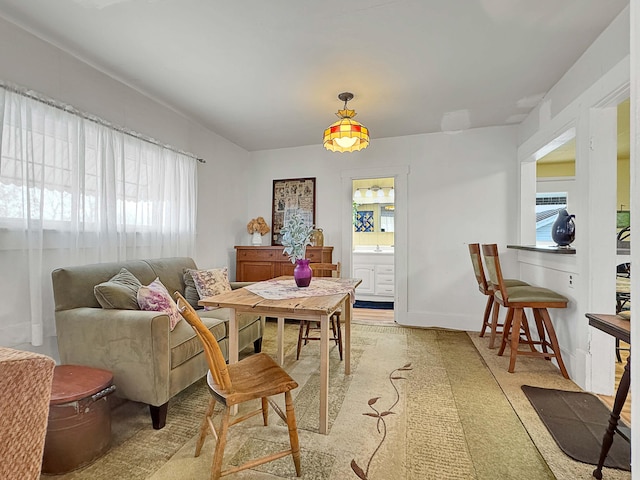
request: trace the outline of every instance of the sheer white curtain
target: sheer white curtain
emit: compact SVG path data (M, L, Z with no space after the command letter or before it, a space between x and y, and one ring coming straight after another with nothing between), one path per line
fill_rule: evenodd
M0 345L14 345L27 342L40 346L44 337L55 333L53 302L50 275L55 267L140 258L193 255L195 235L197 184L195 159L0 87L0 286L4 299L0 308Z

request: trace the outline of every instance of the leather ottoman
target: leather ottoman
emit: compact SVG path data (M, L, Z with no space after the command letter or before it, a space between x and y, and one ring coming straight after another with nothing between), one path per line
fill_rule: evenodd
M109 446L111 437L111 421L108 397L115 389L112 373L106 370L74 365L60 365L55 367L53 381L47 432L45 443L42 470L46 474L59 474L68 472L89 464L105 453Z

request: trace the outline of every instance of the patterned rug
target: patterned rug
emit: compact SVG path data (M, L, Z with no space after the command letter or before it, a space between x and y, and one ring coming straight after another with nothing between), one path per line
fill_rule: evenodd
M366 480L411 479L551 479L555 478L467 334L463 332L354 324L352 328L352 375L346 377L335 344L330 348L330 390L329 435L318 434L319 346L315 341L303 347L299 362L295 358L298 324L285 324L286 369L300 385L293 393L301 446L303 479L359 479ZM48 479L209 479L213 448L212 438L208 437L200 457L193 457L198 429L209 397L204 383L198 382L170 401L167 426L159 431L152 430L146 406L129 402L113 409L113 443L109 452L93 464L81 470ZM238 464L253 456L286 448L288 438L285 424L273 413L269 427L263 427L257 416L230 429L224 464ZM263 479L296 478L291 456L227 477L231 479ZM262 350L275 355L276 322L268 322Z

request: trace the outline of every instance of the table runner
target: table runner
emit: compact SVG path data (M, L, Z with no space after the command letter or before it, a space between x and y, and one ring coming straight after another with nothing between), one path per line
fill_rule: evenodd
M291 298L298 298L314 296L322 296L349 293L352 305L355 301L355 290L353 286L349 284L341 282L341 279L328 279L314 278L308 287L301 288L296 285L294 279L273 279L255 283L245 287L248 290L268 300L275 300Z

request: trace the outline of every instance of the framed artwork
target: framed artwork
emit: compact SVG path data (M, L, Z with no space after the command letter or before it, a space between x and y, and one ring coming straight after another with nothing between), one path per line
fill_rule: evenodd
M272 219L272 227L271 246L281 245L281 236L280 231L285 222L290 214L296 211L300 212L305 220L310 225L315 226L315 211L316 181L315 177L306 178L273 180Z
M355 232L374 232L374 226L373 211L358 211L356 217Z
M619 228L625 228L630 226L630 211L619 210L617 213L616 227Z

